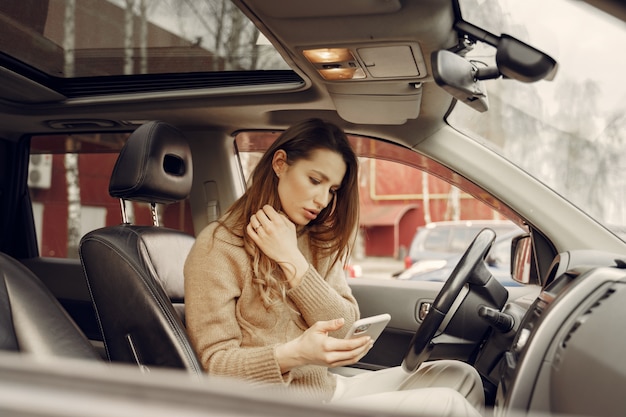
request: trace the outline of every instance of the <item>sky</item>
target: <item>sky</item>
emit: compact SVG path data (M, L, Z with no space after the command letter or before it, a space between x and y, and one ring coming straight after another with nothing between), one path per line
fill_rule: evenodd
M519 35L524 41L541 50L550 54L559 64L556 82L542 87L548 90L558 88L558 79L566 77L580 81L588 78L596 81L603 90L603 104L609 109L626 104L626 83L623 78L626 64L626 56L622 51L626 42L626 23L592 7L583 1L577 0L498 0L503 9L508 11L511 18L523 23L529 34ZM550 83L548 80L539 83ZM510 35L519 36L515 32Z

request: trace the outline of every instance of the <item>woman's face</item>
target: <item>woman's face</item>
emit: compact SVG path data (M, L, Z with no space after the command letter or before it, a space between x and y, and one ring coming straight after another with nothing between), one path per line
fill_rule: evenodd
M340 186L346 171L346 165L339 153L326 149L318 149L311 152L311 159L300 159L291 165L287 165L287 156L283 150L279 150L274 154L273 167L278 179L278 192L283 212L297 225L304 226L316 218L320 211L324 209L332 200L334 195Z

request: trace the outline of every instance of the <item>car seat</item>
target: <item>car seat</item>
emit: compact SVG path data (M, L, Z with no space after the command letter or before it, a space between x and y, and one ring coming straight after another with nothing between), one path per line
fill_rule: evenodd
M141 126L130 135L117 160L110 179L109 194L121 199L123 224L97 229L88 233L80 240L79 253L103 338L106 354L111 362L135 363L145 370L153 366L184 369L193 373L201 373L202 369L187 337L184 324L184 288L183 265L195 238L184 232L159 226L156 204L167 204L182 200L190 193L192 179L192 164L190 148L182 133L172 125L159 121L152 121ZM153 220L153 225L134 225L129 223L125 211L125 200L150 203Z
M50 357L62 357L102 361L103 359L81 330L57 300L35 274L21 263L4 253L0 253L0 350L4 350L27 353L37 358Z

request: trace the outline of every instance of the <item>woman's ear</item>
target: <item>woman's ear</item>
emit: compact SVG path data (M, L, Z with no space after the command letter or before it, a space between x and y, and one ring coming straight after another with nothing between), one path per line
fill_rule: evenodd
M279 177L284 172L287 166L287 156L285 150L279 149L274 153L272 161L272 167L275 173Z

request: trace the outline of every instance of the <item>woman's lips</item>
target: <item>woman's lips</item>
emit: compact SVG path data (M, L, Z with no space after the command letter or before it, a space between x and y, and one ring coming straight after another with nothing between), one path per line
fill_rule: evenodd
M305 209L304 208L305 216L306 218L310 220L314 220L317 216L320 213L317 211Z

